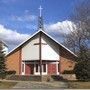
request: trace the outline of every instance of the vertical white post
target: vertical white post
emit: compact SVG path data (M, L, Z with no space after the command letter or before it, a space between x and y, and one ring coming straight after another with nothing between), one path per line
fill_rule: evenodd
M56 70L57 68L56 72L57 70L57 75L59 75L58 68L58 66L59 62L56 62Z
M34 63L34 76L35 74L35 68L36 70L35 65L35 60Z

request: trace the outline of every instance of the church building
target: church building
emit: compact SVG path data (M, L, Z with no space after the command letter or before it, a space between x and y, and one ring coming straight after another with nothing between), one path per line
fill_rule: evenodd
M44 31L43 26L42 17L40 14L39 18L39 22L38 31L31 36L10 52L7 54L6 59L6 63L7 69L8 71L12 71L12 70L16 71L16 75L24 75L28 76L33 75L58 75L62 74L65 70L73 70L76 62L75 61L75 60L77 56L71 51L63 45L57 41Z

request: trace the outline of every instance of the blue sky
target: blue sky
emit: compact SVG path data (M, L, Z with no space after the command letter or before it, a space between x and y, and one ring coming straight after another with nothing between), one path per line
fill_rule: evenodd
M55 25L60 25L66 21L69 23L71 23L70 20L70 16L71 14L74 10L75 5L83 1L84 0L0 0L0 28L1 26L0 30L3 30L0 32L5 34L3 36L2 34L0 38L4 40L8 43L9 46L11 42L12 44L14 40L18 37L13 38L13 35L9 36L7 36L8 35L7 33L11 34L15 34L15 35L19 34L21 38L26 35L26 37L32 34L37 30L38 20L37 18L39 14L39 10L38 9L41 4L43 8L42 14L44 19L44 23L47 27L48 26L53 24L55 28ZM10 41L6 40L5 37L4 37L6 34L7 37L6 38L12 38L12 40ZM20 43L19 40L17 44L16 42L16 45ZM9 48L14 47L16 46L12 46ZM21 41L23 41L22 39ZM16 40L17 42L17 39Z
M5 27L17 30L18 32L25 33L30 33L34 31L35 30L34 28L36 27L37 23L37 20L35 19L36 21L26 21L22 22L24 21L12 20L12 19L14 16L21 17L25 15L27 13L29 15L33 15L38 16L39 12L38 8L40 4L42 5L43 9L44 23L53 23L59 21L63 21L67 19L69 19L69 17L72 12L74 8L75 4L79 2L79 0L0 0L0 24L6 25L5 26ZM26 27L27 25L31 25L27 27ZM31 30L29 30L30 28L28 27L31 27ZM33 28L34 30L32 30Z

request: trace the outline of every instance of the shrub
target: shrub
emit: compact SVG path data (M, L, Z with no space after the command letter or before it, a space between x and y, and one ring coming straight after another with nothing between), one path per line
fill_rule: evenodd
M87 61L82 61L76 64L75 68L74 69L76 76L77 79L81 80L90 81L90 61L89 60Z
M8 75L15 74L17 72L13 70L14 71L6 71L7 76Z
M6 77L6 73L4 72L0 74L0 78L3 79Z
M74 74L75 73L74 70L66 70L62 73L65 74Z

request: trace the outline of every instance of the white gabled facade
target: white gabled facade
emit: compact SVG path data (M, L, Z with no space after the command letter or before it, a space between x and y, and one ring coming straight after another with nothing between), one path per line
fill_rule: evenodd
M22 55L21 53L22 57L22 60L26 61L33 60L39 60L39 45L34 45L38 43L39 43L39 35L34 36L29 42L28 42L23 46L21 52L22 50Z
M25 52L30 52L28 51L29 49L28 49L29 47L31 48L30 46L31 43L33 45L34 43L38 43L39 42L39 37L37 39L34 40L34 38L36 35L39 35L40 32L42 32L44 34L44 36L46 36L46 37L42 37L41 41L42 40L42 43L47 43L46 41L48 41L48 45L47 46L42 46L43 47L42 52L44 51L44 52L49 53L51 51L53 52L52 55L54 54L56 58L53 58L53 59L56 59L57 58L58 59L58 55L56 53L58 53L59 52L59 48L58 48L60 46L67 50L67 51L70 52L71 54L74 55L75 57L77 57L77 55L75 55L74 53L64 46L64 45L63 45L54 39L49 35L43 31L41 30L38 31L31 36L31 37L30 37L19 45L7 54L7 56L10 54L20 47L24 45L24 47L22 47L22 54L24 54L22 55L23 57L22 57L22 60L26 59L25 60L28 60L29 58L28 59L29 55L27 55L27 57L24 57L25 56L24 50ZM40 52L38 51L39 50L39 45L36 46L32 46L32 50L34 51L31 53L32 54L32 53L35 54L36 52ZM55 49L55 52L54 53L52 47L50 47L50 45L49 45L50 43L53 42L53 44L52 45L55 46L55 48L53 47ZM45 55L42 53L42 58L45 59ZM30 39L30 42L28 44L25 44ZM31 58L31 59L38 59L38 58ZM47 38L47 40L45 41L45 38ZM36 51L33 50L34 49L36 48ZM49 50L48 52L46 50ZM49 42L48 40L50 40ZM56 51L57 50L57 52ZM46 58L46 59L48 59ZM32 40L33 40L33 41ZM55 46L56 45L56 46ZM56 47L57 47L57 48ZM35 53L34 53L35 52ZM38 53L37 54L38 54ZM47 55L47 54L46 54ZM51 55L51 54L50 54ZM24 55L24 56L23 55Z
M49 38L45 35L43 34L42 34L41 39L41 59L43 60L56 61L57 60L58 61L60 57L59 54L59 45L54 42ZM39 41L40 35L38 34L35 36L28 42L23 46L21 52L22 50L22 55L21 53L22 57L23 62L24 61L28 61L39 60L39 56L40 54L39 49L40 51L39 46L40 42Z
M54 59L54 61L59 60L60 56L59 58L59 45L58 45L45 35L43 33L41 39L41 40L43 44L41 47L41 49L42 55L41 53L42 57L42 60L49 60L53 61ZM44 45L45 44L47 45Z

